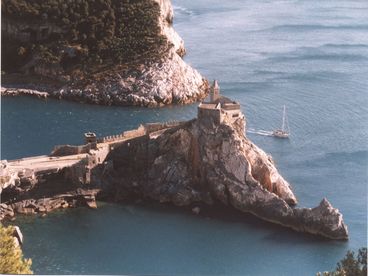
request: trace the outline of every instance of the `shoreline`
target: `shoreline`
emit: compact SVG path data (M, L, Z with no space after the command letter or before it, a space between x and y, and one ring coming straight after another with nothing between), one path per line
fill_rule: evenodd
M22 88L10 87L11 86L7 87L2 85L1 87L0 96L10 97L25 96L31 96L39 98L46 99L51 96L49 92L41 91L33 89Z
M185 102L172 102L167 104L147 101L145 102L137 101L139 102L114 102L114 101L106 103L83 97L74 95L67 95L63 96L63 88L54 89L46 87L42 85L38 88L37 85L29 84L2 84L0 88L0 97L12 97L27 96L34 97L40 99L49 99L61 100L83 104L87 104L104 106L133 107L153 108L157 108L171 106L180 106L198 103L206 97L208 93L200 94Z
M96 201L97 208L91 208L87 206L82 206L71 208L60 208L48 213L28 214L21 214L13 219L6 219L1 222L5 225L22 225L23 221L22 220L30 218L31 220L48 218L48 216L59 215L57 214L68 215L64 212L72 211L77 208L86 210L84 212L98 211L105 207L110 208L122 208L126 207L141 208L155 212L193 216L203 220L210 219L220 221L224 223L241 223L255 228L274 229L278 231L281 235L298 239L325 242L331 242L331 239L328 237L306 232L295 231L295 230L273 222L265 220L251 213L245 213L231 206L224 205L220 202L217 202L214 206L209 206L203 203L193 204L195 205L182 207L169 203L161 203L152 200L132 199L124 201L112 201L100 199L97 196ZM333 240L334 242L345 243L345 240ZM198 213L192 210L195 208L199 208L201 212Z

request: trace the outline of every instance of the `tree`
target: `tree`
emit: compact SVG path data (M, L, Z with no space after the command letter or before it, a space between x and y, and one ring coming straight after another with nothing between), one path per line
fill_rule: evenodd
M1 5L1 13L5 21L10 22L29 25L27 31L24 35L26 41L21 40L11 32L4 32L2 50L2 69L11 72L18 72L23 70L22 68L34 58L42 61L44 65L53 65L61 62L65 52L63 45L67 47L79 46L88 49L87 58L80 57L64 67L65 73L69 74L76 64L89 68L98 66L103 62L114 65L134 63L139 64L149 61L157 61L166 56L173 46L169 44L166 37L161 33L160 20L161 9L157 1L149 0L36 0L2 0ZM44 20L54 30L41 39L30 35L39 33L39 29L35 27L39 24L44 24ZM32 50L32 44L38 46Z
M13 234L15 229L11 226L5 227L0 223L0 274L33 274L31 269L31 265L32 261L29 259L24 259L20 247L15 244Z
M367 249L368 248L364 247L360 249L359 248L358 257L358 261L362 266L362 271L363 275L367 275Z
M359 249L357 258L355 258L355 253L349 250L341 261L337 263L336 270L331 272L325 272L321 273L321 272L317 273L317 276L366 276L367 274L367 249L368 248L364 247L360 249Z

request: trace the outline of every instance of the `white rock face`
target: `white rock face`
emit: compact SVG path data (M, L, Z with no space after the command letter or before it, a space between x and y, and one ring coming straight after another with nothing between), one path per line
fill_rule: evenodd
M274 164L271 157L245 137L244 130L245 119L239 119L235 122L226 118L222 123L224 126L212 129L207 126L209 132L207 135L215 138L207 138L211 141L217 138L217 143L213 142L214 145L221 142L220 146L205 147L206 154L205 158L210 164L214 164L218 160L223 164L227 172L241 182L252 181L260 183L264 189L278 196L289 204L293 205L297 204L297 200L291 189L290 185L280 174ZM233 130L231 131L224 131L229 128ZM223 128L225 130L218 131ZM228 128L224 128L226 125Z
M194 69L185 63L179 55L173 52L169 58L160 64L154 64L145 70L145 71L139 78L135 79L133 85L137 85L142 88L136 93L140 101L148 100L152 102L168 104L175 103L188 103L192 101L201 99L206 92L207 87L206 82L200 74Z
M170 0L153 0L159 4L161 13L160 14L160 18L161 18L160 22L161 32L174 46L175 52L182 56L186 53L185 52L184 41L174 29L172 25L174 14L173 8Z
M56 91L52 92L52 96L98 104L113 105L159 106L171 104L183 104L192 103L205 98L208 93L209 89L208 81L196 70L184 62L182 58L185 53L184 42L172 27L173 15L173 9L170 0L151 0L156 2L160 5L159 24L161 30L161 34L165 36L172 47L166 55L156 62L152 62L131 68L122 70L115 70L113 74L109 74L103 79L81 88L74 85L68 85Z
M251 173L253 177L263 185L267 190L276 194L283 199L288 203L293 205L297 204L297 200L295 196L291 190L290 185L279 173L275 166L273 161L271 157L267 155L264 151L248 140L248 141L244 143L244 152L248 160L251 165Z
M103 81L93 83L82 89L75 89L67 86L52 93L54 97L85 101L91 103L110 105L121 105L160 106L170 104L185 104L195 102L204 98L208 92L208 82L194 69L184 62L180 56L172 50L169 56L159 62L142 66L138 68L127 71L123 71L107 78Z

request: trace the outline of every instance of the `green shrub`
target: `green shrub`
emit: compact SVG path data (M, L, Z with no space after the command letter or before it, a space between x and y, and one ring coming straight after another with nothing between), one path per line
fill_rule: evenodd
M168 43L165 37L160 34L159 20L160 10L159 4L152 0L3 0L1 4L2 21L16 25L20 19L22 24L27 23L32 28L37 30L37 26L46 24L60 28L61 32L53 32L40 39L33 38L32 41L25 42L17 41L12 34L3 33L2 48L3 67L8 71L15 71L20 68L35 56L40 57L43 62L48 63L60 62L65 56L63 49L67 46L76 46L83 49L86 54L73 61L85 67L103 62L118 64L134 62L147 62L162 57L172 45ZM19 55L19 48L22 53L30 53L26 55ZM18 60L14 62L15 55ZM69 61L64 64L71 64Z
M364 247L360 249L359 248L358 254L356 258L355 258L355 253L349 250L343 259L337 263L337 265L335 271L329 272L317 273L317 276L366 276L367 274L367 249L368 248Z
M24 259L20 247L15 246L13 234L14 228L10 226L9 227L5 227L0 224L0 274L32 274L31 267L31 263L32 263L30 259Z

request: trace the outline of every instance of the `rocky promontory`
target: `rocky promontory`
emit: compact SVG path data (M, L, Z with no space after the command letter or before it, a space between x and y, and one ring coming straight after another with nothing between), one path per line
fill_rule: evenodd
M160 106L170 104L182 104L191 103L202 99L207 95L209 87L206 79L182 60L185 53L184 42L172 27L173 19L173 10L170 0L146 0L130 1L126 0L93 1L73 1L66 6L63 1L44 1L4 0L2 4L2 69L3 73L1 95L39 95L38 91L46 92L47 96L97 104L116 105Z
M316 208L297 208L293 207L297 202L289 184L278 172L271 158L248 139L244 134L245 117L240 117L235 120L225 116L220 125L211 118L200 118L166 131L159 135L152 135L144 140L131 141L115 148L107 158L107 162L111 164L105 168L102 180L111 190L110 197L118 201L126 198L135 197L147 198L161 202L169 202L179 206L194 206L199 203L213 205L218 203L233 207L241 211L251 213L265 220L288 227L298 231L316 234L335 239L347 239L348 233L347 228L343 221L341 213L336 209L324 198Z
M193 208L194 213L200 212L199 206L227 206L244 212L251 213L260 218L298 231L321 235L333 239L348 239L348 230L343 221L342 214L325 199L315 208L296 208L297 200L289 183L280 175L271 157L249 140L245 134L246 121L238 103L219 95L219 88L215 82L209 101L199 104L197 118L187 122L147 124L121 134L98 139L91 133L86 133L86 146L60 146L55 149L52 156L3 162L1 180L8 185L3 192L3 198L8 200L1 208L9 211L32 213L45 212L43 197L52 202L58 199L55 209L83 205L93 207L95 198L115 202L135 199L155 201ZM65 164L62 169L59 164Z

